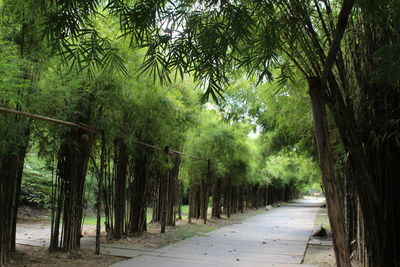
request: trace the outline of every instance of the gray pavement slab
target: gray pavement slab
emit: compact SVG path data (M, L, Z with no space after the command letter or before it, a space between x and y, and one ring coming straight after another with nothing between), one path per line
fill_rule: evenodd
M237 260L236 258L232 258L228 260L221 261L216 259L212 260L208 259L201 261L194 259L183 258L175 257L165 257L143 256L135 258L135 262L129 261L121 262L113 265L113 267L124 267L128 266L141 267L154 267L158 266L167 267L187 266L194 267L203 267L207 266L224 267L228 267L232 266L237 267L317 267L316 265L300 264L275 263L267 262L269 263L252 261L253 262Z
M138 267L159 266L199 267L214 266L218 267L233 266L247 266L256 267L260 266L293 267L307 267L316 265L309 265L301 264L313 226L316 214L322 202L316 201L303 201L289 205L283 206L250 218L241 223L223 227L204 236L196 236L153 251L159 255L142 254L129 260L112 265L116 267L126 267L131 266Z

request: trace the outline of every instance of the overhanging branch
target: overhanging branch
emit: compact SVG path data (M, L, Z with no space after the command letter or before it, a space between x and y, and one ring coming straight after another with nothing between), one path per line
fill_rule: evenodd
M322 84L325 85L327 81L328 75L332 68L340 48L340 44L347 26L349 16L356 0L345 0L342 5L339 15L337 24L333 41L331 46L328 52L327 58L326 58L323 70L322 79Z

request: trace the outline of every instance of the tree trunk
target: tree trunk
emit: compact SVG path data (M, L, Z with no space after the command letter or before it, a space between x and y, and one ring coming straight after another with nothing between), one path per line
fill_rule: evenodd
M100 249L101 227L101 221L102 205L103 185L105 169L105 151L106 149L105 136L103 131L101 134L101 142L100 163L100 168L98 180L97 204L97 212L96 233L96 238L95 251L96 255L100 255Z
M85 133L77 134L75 141L79 144L77 148L68 144L64 151L61 152L63 159L61 160L62 168L60 175L65 184L65 203L63 213L63 230L62 241L63 239L62 248L66 251L75 251L80 247L81 229L81 225L83 214L83 206L84 196L83 192L89 157L90 149L90 144Z
M211 179L211 163L209 159L207 162L207 166L206 177L203 178L202 183L203 192L202 193L202 200L203 198L202 205L202 216L204 224L206 224L207 220L208 212L209 192L209 187Z
M253 195L252 203L252 207L253 209L257 209L258 207L258 189L259 185L257 184L255 185L253 185L252 190L252 197Z
M230 218L231 212L231 203L232 187L230 181L230 177L225 184L224 197L224 211L228 218Z
M18 147L16 152L13 152L0 158L0 236L0 266L5 265L9 260L10 252L15 252L15 239L17 215L20 190L24 160L27 146L23 145Z
M183 199L183 185L181 181L178 181L177 186L177 208L178 220L182 220L182 208L181 210Z
M166 167L166 171L164 176L161 179L161 184L160 189L161 187L160 193L161 191L161 218L160 222L161 226L161 233L165 233L165 230L167 222L167 215L169 208L169 201L170 203L169 194L170 185L169 187L170 179L170 170ZM167 153L166 166L169 166L168 165L168 155Z
M160 178L157 177L154 187L153 192L153 200L152 198L153 205L152 218L151 222L154 223L156 223L160 221L161 217L161 195L160 190L161 192L161 185Z
M115 179L115 184L114 216L114 221L113 238L118 239L122 238L124 234L125 218L125 211L126 207L125 203L126 199L126 189L128 166L128 148L123 139L119 138L116 140L117 154L117 167Z
M127 226L127 233L129 236L140 235L144 232L146 228L145 223L146 225L146 214L147 206L146 208L147 203L146 198L147 177L139 177L133 179L132 186L132 193L130 201L130 205L129 222Z
M83 208L84 196L83 192L91 145L91 139L84 130L72 128L65 135L59 153L58 166L57 166L62 188L58 197L62 207L63 222L62 229L62 243L59 245L56 238L59 234L57 225L53 228L51 250L61 248L65 251L74 251L78 250L80 246L81 230L81 226L83 214ZM56 214L57 218L61 214Z
M215 183L214 182L212 205L212 217L215 218L221 218L221 203L220 205L221 199L221 180L219 179L217 179Z
M129 203L130 208L129 213L129 222L127 226L128 235L131 236L136 235L140 235L146 230L147 222L147 218L146 214L147 208L147 192L149 173L150 163L152 155L151 151L150 151L138 144L136 147L135 158L133 164L133 179L130 183L130 189L131 191Z
M238 196L238 212L239 210L242 214L244 209L243 196L243 186L241 186L239 187Z
M175 226L175 221L176 211L175 207L177 206L178 202L179 195L178 190L179 185L178 184L178 179L181 161L181 157L174 157L173 160L173 166L171 170L170 169L169 180L168 199L169 199L168 203L167 218L166 224L169 226Z
M321 95L323 88L320 79L312 77L308 79L314 121L314 125L320 166L322 174L324 190L325 190L326 194L330 224L332 228L332 232L336 259L338 267L351 267L348 243L346 232L344 227L345 223L339 192L334 174L334 169L331 149L330 148L330 138L329 136L325 105Z

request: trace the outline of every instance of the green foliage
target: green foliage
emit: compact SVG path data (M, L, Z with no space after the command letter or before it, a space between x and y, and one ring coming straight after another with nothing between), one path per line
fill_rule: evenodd
M289 185L303 191L311 187L315 184L319 182L320 178L320 173L317 164L311 159L301 155L291 152L293 153L281 153L268 157L265 164L265 167L271 178L272 182L278 185L283 184Z
M299 81L294 81L286 84L284 87L280 87L275 83L271 83L260 86L259 94L260 94L258 104L257 123L261 126L262 130L266 133L269 144L266 148L266 153L273 153L286 148L294 148L310 155L314 153L313 149L312 132L313 132L311 108L309 98L306 89L306 83Z
M50 208L51 204L52 181L51 172L44 167L45 166L44 162L39 159L36 154L31 153L27 157L25 162L23 175L21 189L21 193L20 200L22 205L34 206L38 208Z
M232 122L236 121L258 132L259 136L255 139L251 139L248 143L251 152L250 169L250 181L254 184L273 184L277 186L288 184L302 190L308 186L312 187L320 178L317 166L315 162L316 153L314 147L312 136L312 118L310 105L304 82L293 80L282 86L277 81L256 86L257 82L255 78L245 79L240 73L231 80L231 86L226 92L226 104L220 111L226 121ZM305 165L310 170L310 174L303 174Z
M310 158L312 143L310 133L311 117L304 84L295 80L290 83L284 83L294 74L289 65L282 63L280 73L271 72L269 68L275 58L276 41L263 38L268 34L278 34L268 26L275 21L275 17L262 15L264 11L273 11L273 6L267 3L257 5L240 3L217 7L213 3L198 12L185 8L183 0L175 9L158 1L155 5L135 3L128 7L124 1L110 1L102 12L97 1L68 2L51 5L45 3L24 19L23 12L7 1L8 20L3 23L15 25L38 17L39 26L32 27L31 50L37 49L44 58L50 50L52 55L43 66L43 72L35 81L34 90L31 82L25 86L26 80L20 78L27 66L33 66L19 59L17 46L11 42L2 41L0 45L4 48L0 62L0 89L5 88L3 96L12 107L27 106L28 101L20 98L29 96L29 111L59 119L79 123L83 123L105 130L108 151L112 151L116 139L121 138L128 145L129 155L133 157L141 157L145 150L139 149L136 142L141 141L160 147L169 147L204 159L183 158L181 177L187 185L201 182L207 174L207 159L211 160L212 177L234 185L282 183L303 186L314 179L314 175L304 172L304 166L311 167ZM33 128L34 146L47 169L53 166L55 155L69 127L34 121ZM224 97L226 101L218 109L209 105L205 107L200 104L200 95L192 90L201 79L206 96ZM181 25L167 25L164 32L158 29L158 10L165 8L166 18L173 14L182 16L177 20L187 25L187 32L180 31ZM154 174L166 168L164 153L154 153L148 166ZM93 163L99 164L99 142L89 134L93 141L92 157L90 171L97 176ZM250 70L250 76L245 78L242 72L226 75L237 64ZM46 49L39 49L46 45L34 38L41 29L45 32L49 42ZM33 174L27 172L24 186L34 186ZM277 83L255 86L261 81L279 76ZM246 135L255 129L263 133L258 139L251 139ZM87 206L93 206L94 193L87 195ZM35 3L27 1L21 10L29 10ZM232 86L222 94L222 84L229 82ZM88 177L89 187L95 188L97 181ZM70 22L70 9L79 11ZM37 179L37 186L48 186L47 182ZM28 87L30 94L14 94ZM171 77L174 72L182 80L174 82ZM14 41L17 36L5 31ZM103 17L109 11L114 17ZM176 30L177 35L171 38L172 30ZM114 22L121 22L119 29ZM144 73L150 73L150 77L144 77ZM140 44L146 48L136 48ZM263 52L256 55L255 50Z
M185 146L185 152L191 155L195 155L202 158L201 160L194 160L190 158L184 160L183 171L182 178L188 183L198 183L206 178L207 170L207 159L211 159L211 166L213 179L219 179L228 180L232 183L238 185L246 181L249 165L249 157L250 153L246 143L246 134L239 124L235 125L230 125L218 118L217 112L206 110L201 114L202 118L200 124L195 128L193 128L187 139Z

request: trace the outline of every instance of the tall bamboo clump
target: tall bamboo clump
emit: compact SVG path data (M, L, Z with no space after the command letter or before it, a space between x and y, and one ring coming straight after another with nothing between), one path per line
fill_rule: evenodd
M26 127L26 119L12 116L7 116L9 121L2 121L2 126L6 123L12 123L12 127L17 130L13 135L13 138L7 138L7 141L11 144L15 144L15 146L9 145L7 149L0 154L0 215L0 266L5 265L9 260L10 252L15 252L15 239L17 215L18 206L22 175L24 161L28 145L29 128ZM9 129L8 127L1 127L1 129Z
M84 129L72 127L61 127L58 132L58 142L56 161L56 181L54 185L54 192L52 220L50 250L75 251L80 248L80 244L84 208L85 184L89 163L92 152L92 148L96 145L95 141L98 134ZM61 86L59 93L54 89L54 94L60 93L63 98L66 92L75 96L75 98L60 99L68 102L70 109L64 110L62 114L70 121L80 124L96 126L102 113L103 105L93 96L99 91L105 88L104 83L93 83L83 79L77 74L69 74L78 81L67 81L73 83L67 92ZM54 78L56 79L65 78L61 75ZM79 88L75 88L78 84Z
M93 142L93 135L84 130L72 128L67 130L63 133L60 147L58 152L57 173L57 190L58 194L55 199L56 205L54 215L52 228L50 250L54 250L61 249L65 251L75 251L80 248L81 230L84 206L84 188L86 175L88 167L90 153ZM62 229L59 228L62 217ZM61 240L59 240L60 231L61 229Z
M152 219L152 223L161 223L162 227L169 226L175 226L176 216L178 212L178 204L181 203L181 199L182 195L180 191L181 189L178 178L180 167L181 157L177 155L172 155L166 154L165 167L160 169L154 174L151 189L153 193L151 198L153 210Z
M0 40L2 47L1 55L2 59L0 63L7 71L0 74L6 86L1 88L0 100L1 106L21 110L31 109L35 82L37 81L41 61L37 53L44 53L42 45L42 39L38 37L40 29L38 23L43 19L39 11L27 9L25 5L17 7L13 1L4 1L0 3L1 23L0 29L1 33ZM0 153L0 266L4 266L9 261L10 253L15 251L16 247L15 240L18 205L25 157L29 147L31 128L30 120L16 115L9 115L1 114L0 119L0 134L1 138ZM26 1L28 6L30 1Z

